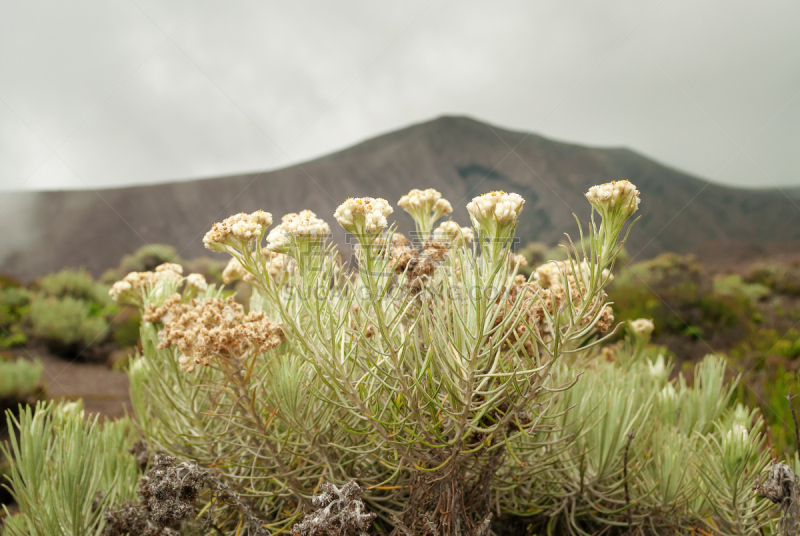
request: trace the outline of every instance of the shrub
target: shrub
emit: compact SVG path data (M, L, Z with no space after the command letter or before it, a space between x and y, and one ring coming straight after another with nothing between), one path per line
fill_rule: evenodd
M391 207L383 199L349 199L334 213L338 222L358 239L356 272L347 271L326 239L329 226L309 211L286 215L261 244L272 216L261 211L233 216L211 228L204 241L209 249L231 254L226 279L243 278L253 289L249 311L195 274L182 278L182 267L171 265L127 276L111 288L116 300L137 304L142 310L142 352L130 365L131 396L137 422L153 448L195 464L177 464L165 457L161 475L196 474L201 466L220 488L249 499L246 510L214 520L217 533L235 533L265 517L267 528L285 531L315 507L324 508L293 527L294 535L334 529L330 515L349 510L359 519L353 531L364 531L374 513L372 531L397 534L489 535L494 517L510 516L537 533L583 535L592 532L774 534L769 503L752 492L752 477L765 470L769 458L758 412L730 404L737 383L725 384L725 360L709 355L695 368L693 386L681 374L671 380L671 362L647 344L654 324L643 318L629 324L625 339L611 345L613 317L605 292L626 219L638 208L638 191L625 181L592 188L587 195L597 213L566 260L538 267L535 282L518 275L519 260L509 251L523 199L497 191L474 199L468 206L474 230L447 221L434 230L434 221L453 209L435 190L413 190L398 203L412 215L423 242L421 251L387 226ZM52 527L60 517L82 521L84 533L98 533L98 517L71 490L54 506L43 507L49 490L41 491L46 447L14 452L30 473L12 478L32 527ZM35 420L27 411L20 427L34 436L63 428ZM91 475L107 462L101 457L78 472ZM213 498L192 492L190 496L212 508ZM187 496L165 497L182 503L182 514L190 510ZM366 491L362 506L353 502L361 485ZM48 474L56 486L66 472Z
M202 256L184 262L184 267L190 272L203 274L208 282L219 285L223 283L223 279L222 274L226 266L226 262L216 258Z
M619 250L618 235L633 209L627 203L605 217L603 225L586 229L592 246L581 263L575 250L554 280L535 284L515 277L516 263L508 253L522 199L513 194L491 193L470 203L478 239L469 246L474 231L446 223L432 232L434 222L449 204L426 191L422 207L409 208L424 239L423 251L416 250L402 236L383 233L390 208L385 201L366 198L346 202L335 215L344 228L359 237L358 274L342 271L335 252L323 243L330 228L310 212L284 216L283 223L270 233L266 251L258 244L271 217L263 212L233 216L207 233L207 246L233 254L228 276L249 279L254 290L249 313L211 287L198 299L174 293L181 281L160 278L158 273L121 282L118 288L132 293L141 279L143 356L130 365L131 393L137 416L153 445L209 466L219 459L231 460L218 470L238 488L245 486L260 510L279 528L297 520L323 478L339 486L356 477L375 491L367 500L379 516L379 525L420 532L428 522L442 531L448 526L481 527L490 522L491 483L512 443L524 435L541 444L551 429L546 412L556 389L570 386L554 384L549 372L564 352L595 343L613 320L602 289L608 280L606 268ZM540 467L533 465L518 470L531 477ZM231 422L237 422L236 440L230 442ZM235 415L232 420L202 415Z
M666 253L654 259L628 266L622 270L613 282L612 290L619 319L626 320L643 317L652 318L659 336L671 336L676 345L684 335L705 340L715 347L730 347L750 334L753 326L759 317L754 303L764 295L764 286L743 284L736 276L713 278L704 272L695 257ZM671 349L677 352L685 353L687 349L673 345ZM708 346L697 347L704 355L708 350Z
M97 419L86 419L80 405L73 403L39 403L34 410L28 406L17 419L8 413L9 444L0 446L6 458L16 460L11 465L7 486L20 511L3 532L9 536L85 536L101 534L104 524L103 514L104 508L117 505L134 497L138 478L137 460L126 451L131 445L132 426L128 420L118 420L100 425Z
M65 269L53 274L45 276L38 280L37 285L47 296L58 298L71 298L97 304L101 306L113 305L108 295L108 287L94 280L91 275L84 269L75 270Z
M794 264L782 264L758 263L751 268L746 277L747 281L763 285L779 293L791 295L800 295L800 265L796 263Z
M44 277L37 281L36 286L40 291L32 295L29 319L31 334L47 343L51 350L66 357L89 356L91 351L105 341L109 328L109 319L120 310L108 294L109 287L94 280L86 270L71 270L67 269Z
M138 310L131 308L127 308L115 317L110 326L113 342L122 348L135 346L139 342L140 316Z
M56 351L60 353L82 354L91 346L100 342L107 335L108 325L103 316L94 316L92 305L88 302L70 297L61 299L39 295L34 296L31 302L30 317L33 335L45 341Z
M27 342L26 327L25 323L29 308L31 294L26 288L15 286L0 287L0 349L5 349L13 347L23 345Z
M249 314L213 286L198 295L194 289L178 292L183 281L152 274L119 284L143 308L142 353L130 366L131 396L138 421L156 447L218 469L221 478L252 497L255 507L279 529L298 520L321 481L340 486L355 477L370 491L363 500L377 516L375 529L403 533L487 534L493 514L524 516L552 533L584 534L592 527L632 526L636 531L696 529L750 532L766 525L768 504L753 497L750 478L767 464L758 414L728 405L733 386L724 387L724 361L710 356L697 368L693 389L682 377L669 381L670 365L646 348L652 323L632 323L629 339L600 351L613 318L603 288L611 278L607 270L621 247L617 237L634 204L607 205L602 194L589 195L603 222L588 228L580 250L572 249L566 262L549 264L533 283L517 276L517 261L508 253L520 201L499 192L480 197L468 206L478 238L468 247L473 231L449 223L432 232L433 222L450 208L432 191L413 191L399 203L411 213L424 240L421 252L387 227L388 203L368 198L347 201L334 215L344 228L358 237L358 273L346 273L322 238L328 225L309 212L287 215L261 245L270 216L262 212L231 217L206 234L207 247L233 255L226 276L244 278L253 288Z
M771 292L769 288L759 283L746 283L741 276L737 274L721 274L713 277L713 292L723 295L733 296L740 295L744 295L753 302L758 302L769 296Z
M162 244L148 244L140 248L132 254L123 257L118 268L120 276L132 272L152 271L158 266L165 263L179 263L181 262L176 250L173 246Z
M694 388L688 386L682 376L669 382L671 366L661 354L632 352L634 345L615 347L609 358L587 362L563 362L555 374L562 378L573 376L575 366L588 373L558 401L562 415L557 422L561 431L552 438L562 440L535 453L542 469L537 478L525 482L510 464L500 481L522 487L515 495L508 495L508 509L518 514L541 513L539 529L558 534L586 534L603 527L631 525L639 533L657 534L678 532L687 533L700 528L716 533L751 534L766 523L768 503L757 501L751 492L751 475L765 469L769 458L763 447L762 424L756 413L739 406L731 408L729 404L735 385L724 386L725 361L710 355L696 367ZM736 457L728 454L736 449Z
M37 393L41 385L41 378L43 370L41 364L37 362L33 362L22 359L18 359L13 361L0 360L0 399L10 399L20 401L24 400Z

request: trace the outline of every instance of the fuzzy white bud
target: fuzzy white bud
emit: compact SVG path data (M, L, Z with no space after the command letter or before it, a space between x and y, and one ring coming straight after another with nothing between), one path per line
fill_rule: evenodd
M215 251L223 251L226 246L233 246L238 239L239 243L261 238L265 229L272 223L272 214L259 210L248 215L244 213L233 215L219 223L215 223L204 237L203 241L206 248Z
M388 226L387 217L394 211L385 199L365 197L363 198L350 198L338 207L333 216L345 230L359 237L363 236L373 238L379 234Z

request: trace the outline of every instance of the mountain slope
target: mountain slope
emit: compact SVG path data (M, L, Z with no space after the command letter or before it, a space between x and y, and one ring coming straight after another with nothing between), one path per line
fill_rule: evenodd
M499 189L520 193L526 200L517 233L522 242L533 240L558 243L566 232L577 235L573 212L585 221L590 211L583 194L591 185L627 178L642 191L641 219L629 237L628 250L637 258L646 258L666 250L687 252L713 241L778 242L800 240L800 207L795 192L735 189L712 184L664 166L627 149L600 149L558 142L543 137L505 130L464 117L444 117L367 140L353 147L297 166L270 172L131 188L92 191L16 193L5 202L0 220L6 231L0 239L0 271L29 279L66 266L85 266L96 274L116 264L121 256L147 243L172 243L185 258L203 254L202 236L212 223L237 212L262 208L276 216L309 208L330 222L338 242L344 246L345 235L331 217L334 210L346 197L381 196L393 204L411 188L434 187L453 203L455 220L467 225L466 203L478 194ZM412 227L411 219L396 206L395 215L402 231Z

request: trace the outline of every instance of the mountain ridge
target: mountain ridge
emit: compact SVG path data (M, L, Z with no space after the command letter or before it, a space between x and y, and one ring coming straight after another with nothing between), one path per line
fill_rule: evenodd
M0 225L16 230L0 239L0 270L27 280L66 266L83 266L96 274L117 264L120 257L147 243L169 243L188 257L203 254L202 236L212 223L237 212L262 209L272 213L276 220L283 214L309 208L331 223L335 240L346 250L345 234L332 219L333 210L348 197L371 196L386 198L395 208L394 216L403 232L413 228L410 218L395 203L410 188L436 188L454 205L453 219L465 226L469 221L465 206L472 197L491 190L515 191L526 198L517 233L521 242L537 240L555 244L565 233L576 234L575 213L585 222L591 210L583 195L591 185L628 178L642 193L641 218L630 235L628 250L639 259L666 251L689 252L710 241L781 242L800 240L800 213L792 195L769 189L737 189L709 182L651 160L625 147L599 148L552 140L536 134L508 130L462 116L445 116L374 137L330 154L282 169L194 180L89 191L15 192L8 201L11 208L0 215Z

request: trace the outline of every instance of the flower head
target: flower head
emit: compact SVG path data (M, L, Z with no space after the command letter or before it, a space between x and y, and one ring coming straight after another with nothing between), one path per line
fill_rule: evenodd
M725 468L732 474L740 474L747 462L750 454L750 439L748 430L746 426L739 422L734 422L732 426L723 439L722 452L722 458Z
M430 188L425 190L413 189L398 201L398 205L411 215L414 220L418 230L426 235L430 232L433 223L444 215L452 212L452 206L446 199L442 198L441 193L434 189Z
M204 237L203 241L206 248L215 251L224 251L226 246L243 245L252 240L261 238L265 230L272 222L272 214L259 210L250 214L241 213L229 217L219 223L215 223Z
M534 272L533 276L536 282L543 288L548 288L554 285L560 285L564 276L575 276L588 286L591 279L591 267L587 261L585 259L579 263L574 263L566 261L550 261L538 267ZM608 269L604 269L601 273L600 278L603 282L610 283L614 279L613 275Z
M310 210L305 210L298 213L291 213L283 216L282 223L273 229L267 237L267 248L274 252L287 253L293 244L299 246L317 245L326 237L330 235L331 231L329 225Z
M467 206L470 215L477 227L482 226L498 225L498 226L514 224L522 210L524 203L524 199L516 193L506 193L502 191L494 191L474 198Z
M460 227L456 222L450 221L446 221L441 223L433 233L433 240L440 241L448 243L452 247L459 247L471 243L474 238L474 233L472 229L468 227Z
M238 259L232 257L229 261L222 273L222 278L224 283L227 284L240 279L245 279L249 274Z
M512 238L517 224L517 219L523 208L524 200L520 195L513 193L506 193L502 191L494 191L474 198L467 206L472 221L475 228L492 243L492 249L498 251Z
M160 272L165 272L170 271L180 275L184 274L183 273L183 268L181 265L174 263L163 263L155 268L155 272L159 273Z
M334 216L341 226L347 231L358 237L360 241L364 238L370 245L379 234L388 226L387 217L394 211L385 199L379 198L363 197L365 198L350 198L336 209Z
M114 302L121 303L126 299L124 298L132 291L133 287L130 282L124 281L118 281L113 284L109 290L109 295Z
M208 285L203 274L193 273L186 276L186 287L196 290L198 292L204 292L208 290Z
M181 274L175 271L176 266L182 273L182 268L178 265L166 263L157 267L155 272L130 272L120 281L115 282L109 291L109 295L116 303L126 303L132 300L140 300L143 294L159 283L164 282L177 285L182 279Z
M624 222L630 216L638 209L640 201L639 192L633 184L626 180L614 181L600 185L591 187L585 195L594 208L602 215L604 219L609 218L615 220L619 219Z
M645 337L649 336L654 330L654 325L652 320L643 318L639 318L631 322L629 326L631 331L635 334Z
M195 299L183 304L180 294L173 294L159 306L152 304L147 308L143 317L147 322L161 322L165 328L159 332L159 348L176 347L182 352L178 362L182 370L192 373L195 365L209 366L213 362L225 361L228 365L243 366L242 358L257 353L263 353L279 345L285 338L281 325L273 321L262 311L252 311L245 315L242 306L229 297L224 300L217 298Z

